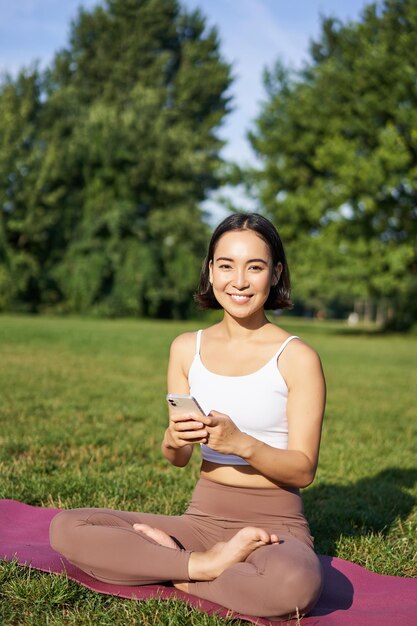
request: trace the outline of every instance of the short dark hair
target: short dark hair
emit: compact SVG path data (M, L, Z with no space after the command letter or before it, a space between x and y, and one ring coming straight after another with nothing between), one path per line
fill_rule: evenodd
M212 286L209 280L209 264L213 259L216 246L221 236L229 231L252 230L268 245L274 267L280 262L283 267L281 275L277 284L271 287L268 298L264 305L264 309L289 309L293 306L290 297L290 276L283 245L275 226L266 218L259 214L253 213L234 213L223 220L216 228L213 233L209 244L208 251L201 270L199 286L194 298L201 309L222 309L215 297Z

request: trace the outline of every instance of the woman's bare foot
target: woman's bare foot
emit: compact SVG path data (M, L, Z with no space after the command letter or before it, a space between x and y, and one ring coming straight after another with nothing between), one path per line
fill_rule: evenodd
M265 530L254 527L245 527L239 531L227 542L221 542L216 544L209 550L205 552L192 552L190 556L188 568L190 580L203 581L212 580L218 577L227 568L236 563L244 561L253 551L262 546L279 542L276 534L269 535Z
M219 542L206 552L192 552L189 559L188 570L190 580L207 581L215 579L226 569L236 563L244 561L253 551L264 545L278 543L278 537L274 534L269 535L265 530L254 527L245 527L239 531L227 542ZM134 531L142 533L161 545L173 549L180 549L172 537L163 531L145 524L133 524ZM188 582L174 581L173 583L176 588L188 592Z
M138 524L133 525L134 530L142 533L152 539L159 544L166 547L176 549L180 549L176 542L168 534L161 530L150 526L146 524Z

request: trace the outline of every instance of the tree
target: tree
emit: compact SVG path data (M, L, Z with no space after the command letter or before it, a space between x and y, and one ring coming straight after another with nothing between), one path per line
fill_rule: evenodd
M324 304L335 298L351 302L356 297L388 299L395 309L395 326L406 328L416 319L417 307L417 58L414 52L417 45L417 4L411 0L386 0L382 3L370 4L364 11L361 21L344 24L332 18L323 19L320 40L311 44L311 59L299 73L293 73L279 62L264 76L267 98L249 138L263 165L251 174L251 180L262 207L276 222L288 247L290 259L293 263L296 293L299 298L312 298Z
M42 192L57 200L61 235L50 248L50 258L41 265L54 287L54 297L61 310L90 311L111 315L151 315L182 318L189 313L207 233L198 204L220 183L221 160L218 154L223 144L215 133L229 108L230 67L221 58L216 29L206 29L205 19L198 10L187 14L176 0L107 0L106 4L88 12L82 9L72 26L69 46L58 54L43 78L43 93L36 135L43 152ZM45 292L40 289L38 308L51 303L44 300Z
M0 135L2 140L0 146L0 205L2 209L0 215L0 308L15 307L32 311L39 299L41 290L48 294L48 280L45 268L45 263L49 255L50 247L59 227L59 215L56 209L57 198L42 192L42 180L44 173L44 147L39 136L39 124L42 109L41 96L41 76L35 67L27 71L20 72L16 80L5 79L0 89Z

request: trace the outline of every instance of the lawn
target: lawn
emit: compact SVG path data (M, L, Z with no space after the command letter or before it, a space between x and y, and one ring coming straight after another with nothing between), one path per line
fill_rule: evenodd
M57 507L100 506L174 514L183 512L198 474L199 459L196 453L190 466L183 470L169 466L158 450L166 421L165 374L170 341L179 333L196 328L204 323L10 316L0 316L0 498L14 498L30 504ZM417 576L416 440L417 336L386 335L370 332L351 332L343 324L300 320L282 316L280 324L315 347L321 355L328 384L328 400L319 469L315 483L303 492L307 517L310 521L318 552L346 558L379 573L403 576ZM218 625L227 623L219 618L205 616L177 601L139 603L96 594L65 579L21 568L12 563L0 563L0 624L65 624Z

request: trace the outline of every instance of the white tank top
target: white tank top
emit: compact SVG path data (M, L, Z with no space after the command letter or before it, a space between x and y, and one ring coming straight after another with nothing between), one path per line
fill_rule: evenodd
M277 359L290 341L299 337L291 336L286 339L271 359L263 366L252 374L237 376L228 376L216 374L208 370L203 364L200 357L200 348L202 329L197 332L196 353L189 371L188 378L191 395L195 397L205 413L215 410L228 415L240 430L275 448L288 449L288 424L286 411L288 388L277 366ZM223 454L211 449L209 445L201 444L203 459L219 464L236 465L249 465L241 456Z

